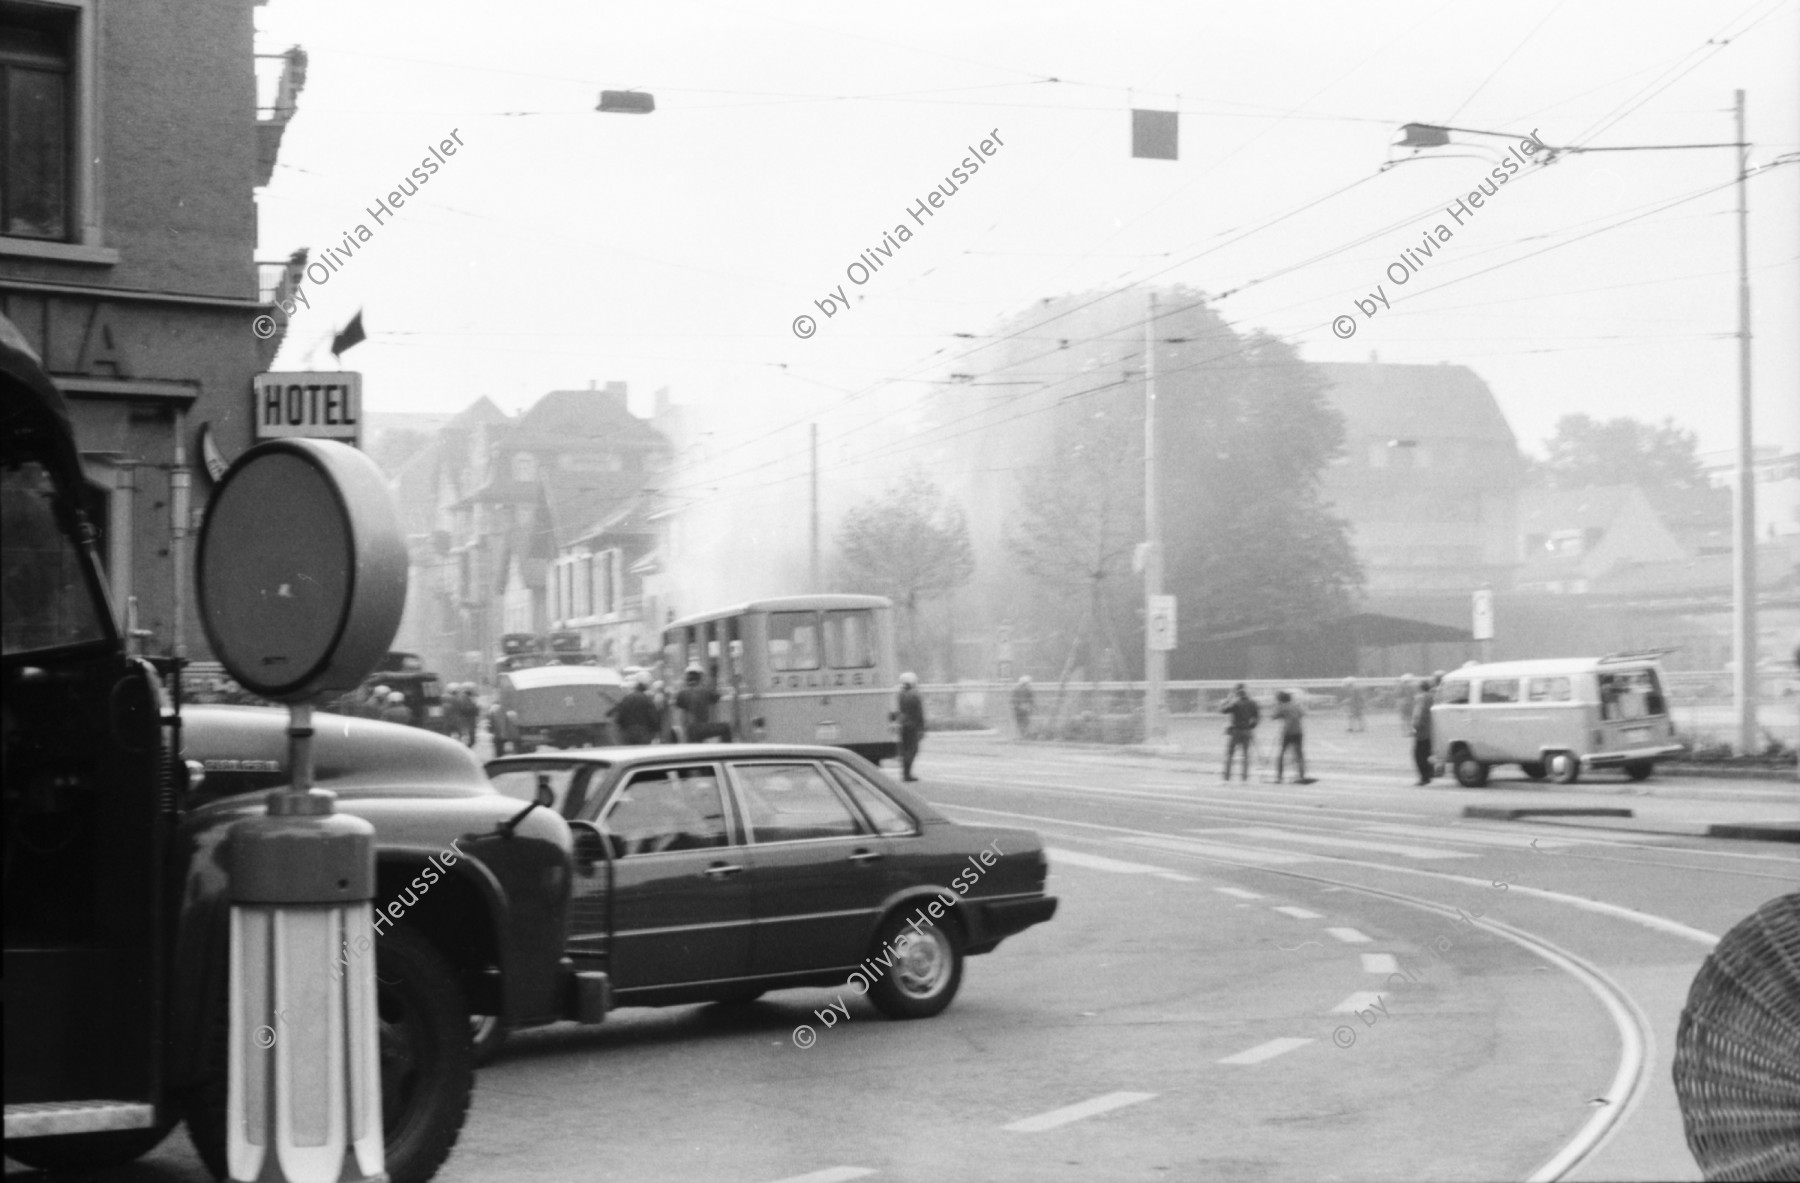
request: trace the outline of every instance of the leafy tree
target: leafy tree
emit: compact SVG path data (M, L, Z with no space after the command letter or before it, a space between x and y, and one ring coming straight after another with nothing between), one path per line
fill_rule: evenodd
M1553 488L1578 489L1621 484L1637 484L1667 524L1678 529L1724 528L1730 525L1730 491L1712 486L1699 462L1696 436L1667 419L1656 425L1623 416L1601 421L1584 414L1571 414L1558 420L1555 435L1545 441L1548 456L1536 471Z
M923 655L918 641L921 604L948 595L969 582L976 568L964 514L923 472L913 471L880 496L848 510L840 527L838 543L840 565L848 588L888 596L900 608L907 630L902 662L917 668Z
M1021 572L1030 578L1042 610L1062 618L1055 633L1071 638L1064 678L1081 658L1094 678L1101 677L1106 647L1121 658L1126 650L1120 638L1135 627L1131 556L1143 533L1141 420L1134 424L1119 408L1095 410L1061 425L1044 463L1024 469L1019 478L1018 508L1005 527L1004 544ZM1122 604L1129 609L1122 621L1118 609Z

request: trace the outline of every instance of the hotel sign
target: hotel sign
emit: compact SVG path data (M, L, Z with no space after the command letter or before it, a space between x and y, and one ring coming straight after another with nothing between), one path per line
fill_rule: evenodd
M361 375L357 372L329 371L325 372L271 372L258 375L253 379L255 439L295 438L335 439L359 447L362 439L362 402Z

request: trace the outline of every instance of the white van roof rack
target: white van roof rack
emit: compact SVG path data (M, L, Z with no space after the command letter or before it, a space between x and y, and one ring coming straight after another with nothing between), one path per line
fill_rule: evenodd
M1658 648L1608 654L1599 658L1598 662L1602 664L1656 659L1679 650L1680 646Z

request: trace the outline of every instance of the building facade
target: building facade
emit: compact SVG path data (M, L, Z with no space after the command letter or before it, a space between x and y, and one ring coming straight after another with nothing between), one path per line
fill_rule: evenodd
M257 230L254 190L265 182L305 72L303 54L282 65L285 108L258 122L251 0L198 4L162 0L38 0L0 4L0 81L6 95L0 141L0 311L21 330L68 401L90 488L90 507L122 617L144 652L206 654L191 591L194 532L213 481L201 456L234 457L251 444L251 379L271 362L281 336L261 340L251 328L267 309L254 258Z

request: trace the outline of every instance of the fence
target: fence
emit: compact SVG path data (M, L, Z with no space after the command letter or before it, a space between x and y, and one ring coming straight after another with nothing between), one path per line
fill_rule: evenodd
M1031 736L1037 738L1120 743L1142 742L1143 682L1032 683ZM1663 681L1670 714L1681 737L1696 746L1735 742L1737 717L1730 672L1664 672ZM1017 732L1010 704L1013 682L966 682L921 686L930 728L937 730L995 728L1009 735ZM1790 750L1800 746L1800 682L1791 677L1765 677L1760 687L1759 720L1766 742L1777 741ZM1341 679L1293 680L1244 680L1247 690L1267 709L1279 689L1292 692L1309 714L1342 718L1347 694ZM1216 715L1236 680L1166 682L1166 709L1172 720L1199 719ZM1400 698L1400 679L1359 679L1366 717L1397 720Z

